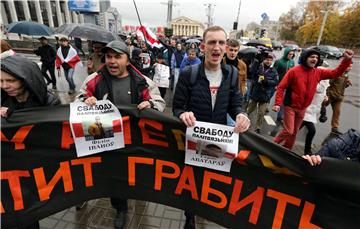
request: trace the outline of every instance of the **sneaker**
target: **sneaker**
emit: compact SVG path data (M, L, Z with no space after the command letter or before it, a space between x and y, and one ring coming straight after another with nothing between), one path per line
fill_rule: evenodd
M56 85L53 85L52 88L53 90L57 90L57 89Z
M187 216L186 219L184 227L184 229L196 229L196 226L195 215L190 215L192 216Z
M117 229L123 229L125 225L126 219L126 212L124 211L118 211L116 215L114 221L114 228Z
M68 91L68 94L74 94L75 92L75 90L71 89Z
M331 132L338 135L342 135L343 133L338 130L338 128L332 128Z

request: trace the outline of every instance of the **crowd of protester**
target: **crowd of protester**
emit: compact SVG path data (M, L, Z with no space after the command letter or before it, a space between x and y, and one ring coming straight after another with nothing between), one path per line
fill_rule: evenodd
M353 130L342 137L344 146L339 151L333 152L333 144L340 148L339 144L331 141L315 155L312 151L312 141L316 132L315 125L319 117L321 122L326 121L326 105L331 104L333 111L331 125L333 133L340 135L339 128L340 105L343 100L345 88L352 84L347 75L351 68L353 52L349 50L345 51L339 66L333 70L319 67L322 63L320 53L314 49L302 50L298 66L294 62L295 50L285 49L283 56L278 60L270 50L259 48L259 52L250 63L239 57L238 53L241 47L238 41L233 39L226 39L227 34L221 27L215 26L205 30L202 40L191 43L172 37L161 40L162 48L155 48L148 45L146 41L130 35L126 38L125 42L118 40L109 43L91 42L89 53L86 59L86 65L88 76L78 92L73 78L75 68L82 67L79 52L84 56L83 50L79 48L79 38L75 49L65 37L59 39L60 45L56 50L50 46L46 37L40 38L41 46L34 53L39 56L42 63L41 70L36 64L13 52L6 42L1 41L1 116L7 118L14 110L39 106L52 106L60 104L54 93L58 87L54 70L62 68L69 86L68 94L77 94L76 99L92 106L105 97L116 105L137 104L138 109L153 109L163 112L166 106L165 99L168 90L173 92L167 96L172 100L173 114L189 127L193 126L196 120L222 124L233 125L236 132L246 132L250 126L249 116L256 110L256 120L252 125L256 133L262 134L264 116L269 110L271 99L275 100L272 109L278 113L276 121L277 126L272 133L275 137L273 141L291 150L294 146L298 131L302 126L308 129L304 150L304 158L313 165L320 164L322 156L334 156L342 159L359 160L358 150L348 148L351 141L359 149L359 131ZM117 212L114 224L116 228L123 228L127 209L127 200L112 198L111 202ZM186 211L186 221L185 228L195 228L195 215L190 211ZM46 88L50 83L53 90Z

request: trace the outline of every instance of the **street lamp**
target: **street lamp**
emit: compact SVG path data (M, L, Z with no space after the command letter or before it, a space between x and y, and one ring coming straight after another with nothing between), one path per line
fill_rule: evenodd
M322 24L320 30L319 37L318 37L316 45L320 45L321 40L323 32L326 22L328 15L330 10L325 10L327 11L321 11L322 13L325 12L325 14L323 18Z

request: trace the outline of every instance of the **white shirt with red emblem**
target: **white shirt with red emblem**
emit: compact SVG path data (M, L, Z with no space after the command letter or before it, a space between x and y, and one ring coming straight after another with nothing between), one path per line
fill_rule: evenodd
M210 86L211 98L212 104L212 108L213 110L215 106L217 93L221 83L223 74L221 68L220 68L216 71L210 71L206 69L205 70L205 74L208 80L209 80Z

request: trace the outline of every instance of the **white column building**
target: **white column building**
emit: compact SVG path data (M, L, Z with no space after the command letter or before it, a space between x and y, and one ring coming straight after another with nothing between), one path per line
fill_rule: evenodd
M37 18L37 22L40 22L38 23L43 24L43 19L42 17L40 4L39 0L35 0L35 7Z

